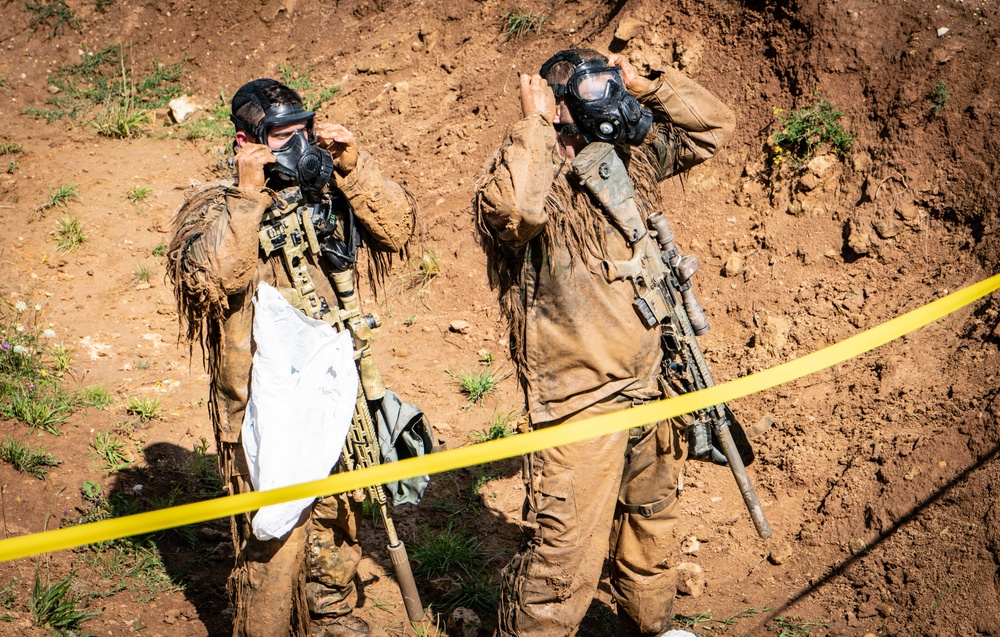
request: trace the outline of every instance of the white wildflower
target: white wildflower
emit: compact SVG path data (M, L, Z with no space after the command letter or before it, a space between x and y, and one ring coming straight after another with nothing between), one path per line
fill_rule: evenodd
M56 337L56 334L54 330L50 329L47 329L42 332L42 336L47 339L52 339Z
M21 345L15 345L13 348L13 352L16 354L23 355L27 355L28 353L28 349Z
M23 301L18 301L15 305L15 307L16 311L20 313L24 312L27 308L27 304Z
M141 484L137 484L132 487L132 491L134 495L140 493L143 489L143 485Z
M40 304L36 304L34 307L34 309L36 312L41 311L42 307Z
M18 324L16 326L16 331L20 333L25 331L24 325Z

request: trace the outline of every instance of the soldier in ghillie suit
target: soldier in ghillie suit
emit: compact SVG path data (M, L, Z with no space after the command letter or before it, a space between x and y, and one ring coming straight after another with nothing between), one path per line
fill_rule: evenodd
M264 213L298 198L323 202L324 218L313 219L321 250L307 257L308 276L321 299L336 299L328 273L354 269L359 246L366 247L373 276L380 275L392 255L403 250L413 231L416 209L414 198L400 185L382 176L368 153L358 150L354 135L341 125L314 122L314 113L304 110L298 93L275 80L261 79L244 85L232 99L232 119L235 124L237 182L212 184L196 191L176 213L169 250L169 269L187 339L201 344L211 378L209 406L224 480L232 494L253 490L240 437L248 397L252 358L253 296L259 282L271 284L295 306L296 288L278 251L267 257L261 249L258 232ZM362 553L357 539L358 503L346 494L324 498L308 507L290 533L282 538L262 542L253 534L250 514L234 517L232 526L237 558L228 586L235 610L234 636L368 636L368 624L350 615L357 601L354 577Z
M630 260L630 241L610 220L587 178L623 184L644 219L664 207L657 182L713 157L733 131L733 113L716 98L674 68L663 69L654 80L642 76L623 58L584 49L559 52L543 65L539 75L520 75L523 119L514 125L476 191L475 210L492 284L499 289L501 307L510 325L511 351L525 395L530 426L537 429L620 410L674 393L662 370L661 326L647 327L635 310L636 292L628 279L611 280L601 265ZM505 569L501 592L498 634L504 637L564 637L574 634L596 591L605 557L610 556L612 589L622 636L654 636L669 628L676 585L671 524L676 517L678 479L687 451L684 421L677 419L531 454L525 462L527 544ZM605 153L599 177L588 174L585 161L598 150Z

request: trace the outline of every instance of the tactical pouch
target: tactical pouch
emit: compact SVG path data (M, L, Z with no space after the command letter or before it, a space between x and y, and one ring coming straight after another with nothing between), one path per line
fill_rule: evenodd
M382 462L393 462L407 458L424 456L434 450L434 435L430 423L422 411L413 405L404 402L393 391L387 390L384 396L378 403L378 408L372 410L376 421L375 426L382 458ZM419 503L430 481L428 474L400 481L387 483L386 487L394 505Z

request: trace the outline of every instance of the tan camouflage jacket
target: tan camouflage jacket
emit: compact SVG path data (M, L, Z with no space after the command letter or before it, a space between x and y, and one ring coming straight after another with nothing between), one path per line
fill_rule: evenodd
M273 200L269 190L259 191L218 183L195 192L178 211L173 222L173 234L168 251L168 270L174 285L182 322L187 324L187 338L201 342L211 378L210 409L218 443L234 443L238 441L248 394L251 360L252 297L258 282L264 281L282 291L288 299L292 286L278 252L265 260L260 257L258 230L262 215ZM381 175L368 152L361 152L356 167L345 177L337 179L337 186L350 202L369 239L368 249L395 252L402 249L412 234L416 212L415 200L403 187ZM331 284L319 265L318 256L310 254L308 270L318 293L335 307L337 301Z
M581 189L558 150L555 128L540 115L532 115L515 124L476 195L480 226L520 261L519 292L523 311L522 334L512 334L512 342L521 344L520 351L513 351L526 392L530 421L543 423L564 417L617 394L640 398L660 395L655 381L662 358L658 330L646 330L633 308L634 292L630 281L607 282L601 273L599 259L592 254L571 255L561 235L539 240L551 215L553 197L562 188ZM685 170L715 155L734 130L733 112L710 93L675 69L664 70L654 91L640 97L661 125L655 139L644 142L656 144L664 169L656 176L661 179ZM604 219L606 259L626 260L632 255L622 236ZM639 194L658 208L659 192L644 192L630 167L629 173ZM654 180L645 189L658 190ZM518 320L512 320L512 330L518 329Z

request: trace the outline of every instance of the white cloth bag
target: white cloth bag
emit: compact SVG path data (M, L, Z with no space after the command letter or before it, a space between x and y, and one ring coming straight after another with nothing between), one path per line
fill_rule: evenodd
M353 357L353 343L349 332L339 333L329 324L308 317L288 303L274 287L262 282L258 287L254 301L253 339L256 349L253 358L250 392L242 429L242 440L254 489L262 491L325 478L340 458L355 407L359 380ZM283 537L294 527L302 512L314 499L307 498L261 508L253 518L252 527L257 539L268 540Z

